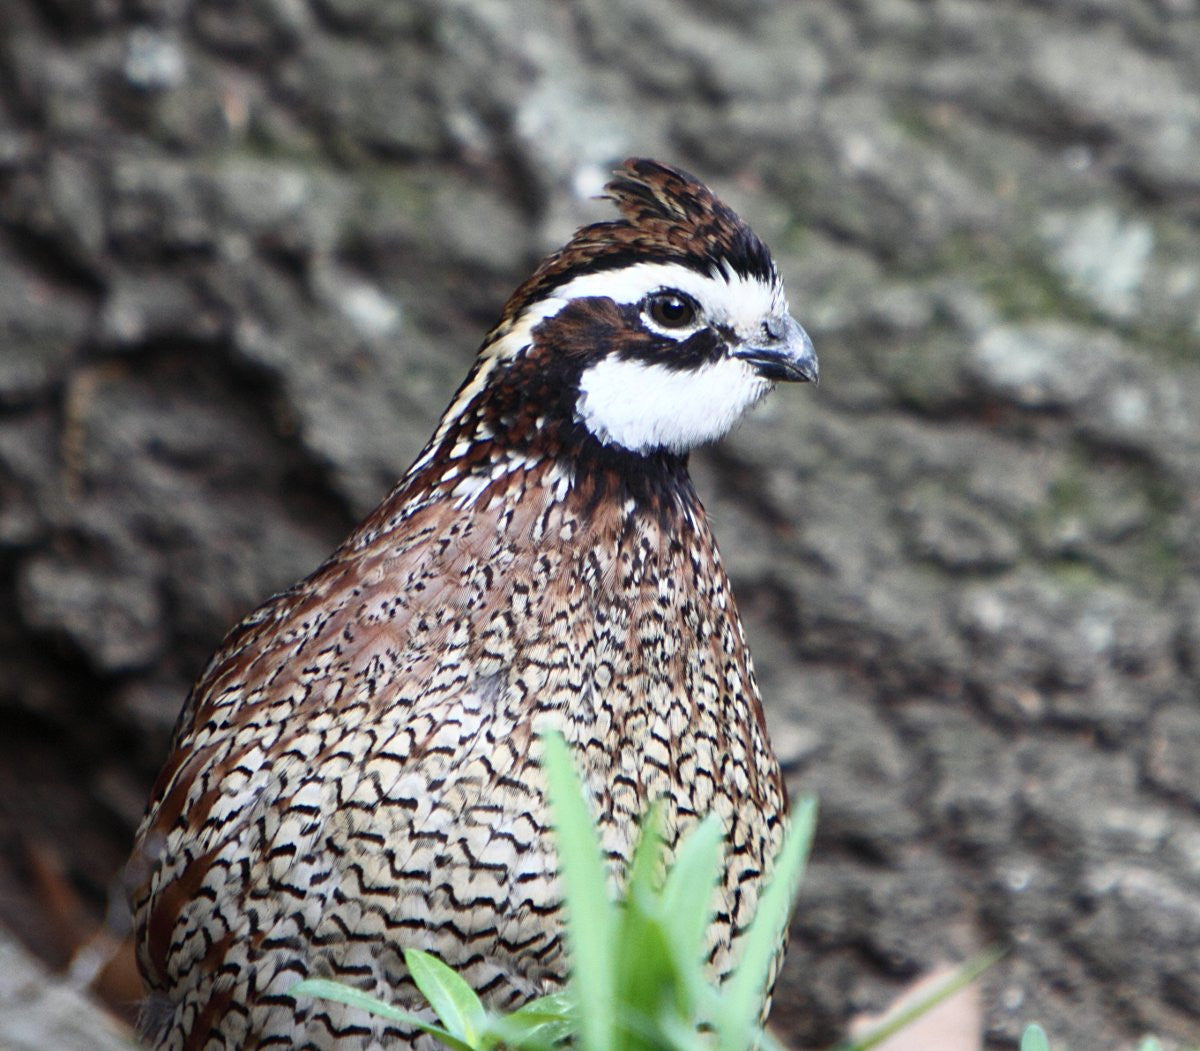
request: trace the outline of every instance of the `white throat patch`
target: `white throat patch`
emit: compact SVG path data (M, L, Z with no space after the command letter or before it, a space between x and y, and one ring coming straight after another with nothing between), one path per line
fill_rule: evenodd
M742 360L725 358L697 369L671 370L662 365L608 357L582 372L577 415L595 437L639 453L662 447L678 453L723 436L749 407L761 399L772 386Z

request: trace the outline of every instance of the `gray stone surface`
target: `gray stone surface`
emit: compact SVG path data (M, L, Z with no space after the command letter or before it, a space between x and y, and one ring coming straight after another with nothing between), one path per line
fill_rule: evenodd
M128 1029L115 1022L102 1008L64 981L49 974L45 966L17 942L8 931L0 926L0 1048L11 1051L133 1051L137 1046Z
M1011 1047L1024 1022L1037 1019L1070 1048L1119 1048L1154 1030L1173 1048L1200 1041L1200 324L1200 12L1197 0L938 0L632 2L521 0L9 0L0 6L0 769L0 912L30 945L45 945L47 928L21 862L25 842L52 840L84 898L100 911L188 684L226 628L260 599L310 569L408 464L465 370L482 333L538 256L603 208L589 201L613 163L635 151L682 163L710 179L772 243L823 363L819 389L784 391L695 466L746 615L777 740L794 789L820 792L822 823L778 1000L776 1025L799 1046L823 1046L929 966L997 942L1011 951L985 982L989 1047Z

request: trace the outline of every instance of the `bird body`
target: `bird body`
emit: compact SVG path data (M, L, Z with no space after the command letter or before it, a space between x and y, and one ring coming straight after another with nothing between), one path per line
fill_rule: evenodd
M404 947L429 949L453 967L493 1006L506 1009L561 986L567 973L554 845L538 762L540 731L559 728L574 752L615 878L631 852L641 813L662 799L668 846L710 811L721 815L729 845L710 942L710 970L718 978L729 970L781 837L787 798L769 742L744 633L705 513L687 474L686 450L723 432L778 379L816 378L811 346L790 316L767 252L735 215L687 174L647 161L629 161L609 189L625 220L586 227L516 292L429 443L397 487L320 568L234 628L188 698L129 867L140 965L152 991L145 1029L163 1049L425 1046L414 1033L339 1004L290 999L287 988L303 977L335 977L399 1005L419 1005L403 964Z

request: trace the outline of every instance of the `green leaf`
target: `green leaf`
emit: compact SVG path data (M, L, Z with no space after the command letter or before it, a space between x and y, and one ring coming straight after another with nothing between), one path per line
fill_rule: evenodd
M680 1014L678 1002L671 994L678 986L676 969L661 922L654 916L647 913L636 899L627 899L618 953L621 963L617 979L619 1018L622 1034L620 1045L623 1051L655 1051L658 1046L656 1022L663 1017Z
M1050 1051L1050 1046L1046 1032L1040 1025L1030 1024L1025 1030L1021 1038L1020 1051Z
M288 988L288 995L295 997L310 996L340 1002L359 1009L381 1018L411 1026L435 1037L455 1051L476 1051L471 1045L440 1027L430 1023L405 1010L394 1006L347 985L326 979L305 979Z
M579 1040L584 1051L615 1051L615 979L614 956L615 909L608 896L606 875L597 837L565 740L557 731L543 734L544 752L543 764L557 839L566 905L566 926L573 959L573 975L580 1012Z
M641 835L629 864L625 891L618 924L615 957L619 964L616 974L616 991L622 1035L622 1051L652 1051L655 1047L655 1018L671 1007L669 993L676 986L676 970L662 925L659 884L665 863L665 845L662 834L663 810L661 803L657 803L648 810L641 823Z
M485 1035L485 1043L491 1045L498 1043L528 1051L553 1048L574 1034L578 1024L573 1000L568 993L554 993L528 1002L514 1012L491 1020Z
M681 987L679 994L686 1008L694 1012L700 988L706 981L703 968L704 940L715 911L714 892L718 879L724 836L719 816L710 814L688 834L681 844L662 891L661 904L663 920L671 950L680 972Z
M712 1045L707 1036L699 1031L694 1022L679 1018L668 1017L660 1020L659 1034L665 1051L711 1051Z
M569 992L561 991L553 993L528 1001L519 1008L504 1017L509 1018L526 1015L543 1017L554 1017L569 1020L575 1018L576 1010L574 998Z
M471 1046L476 1046L487 1021L487 1013L479 998L463 978L438 958L425 951L407 947L404 951L405 963L416 986L429 1002L440 1020L449 1032Z
M663 836L664 808L661 798L652 804L642 819L639 838L627 870L626 897L638 896L647 904L655 899L664 862L665 845Z
M805 865L815 826L816 802L810 797L801 801L794 811L768 886L759 901L754 919L743 937L741 955L733 975L726 981L716 1023L721 1047L729 1051L743 1051L753 1043L768 975L785 933L797 886Z

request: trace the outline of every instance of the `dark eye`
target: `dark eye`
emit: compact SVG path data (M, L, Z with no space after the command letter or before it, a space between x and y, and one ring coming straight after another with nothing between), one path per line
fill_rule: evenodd
M678 329L688 327L696 321L697 307L693 300L681 293L670 291L656 292L647 298L645 309L649 317L655 324L668 329Z

